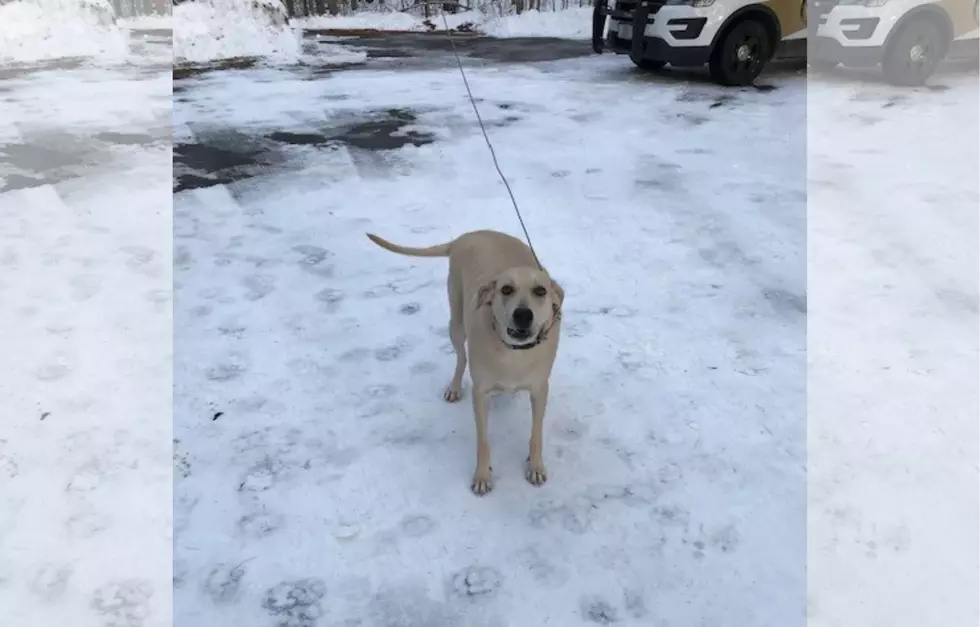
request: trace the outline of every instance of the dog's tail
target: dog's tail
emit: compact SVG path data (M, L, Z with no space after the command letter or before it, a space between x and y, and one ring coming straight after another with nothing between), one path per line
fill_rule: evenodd
M425 248L414 248L401 246L387 241L375 235L368 233L367 236L370 240L379 246L392 252L404 255L420 257L445 257L449 256L450 249L452 242L437 245Z

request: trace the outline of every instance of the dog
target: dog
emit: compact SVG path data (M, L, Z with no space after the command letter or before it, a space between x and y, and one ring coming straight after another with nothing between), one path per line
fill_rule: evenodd
M549 382L559 343L564 290L539 264L532 250L521 240L497 231L481 230L464 234L450 242L425 248L410 248L391 243L373 234L366 235L374 243L392 252L417 257L449 257L448 292L450 311L449 333L456 356L456 369L443 397L448 402L459 402L462 392L462 378L469 361L477 445L476 468L470 489L481 497L492 490L493 482L487 426L488 395L495 392L525 390L529 392L532 406L532 423L525 477L533 486L542 486L548 479L543 457L543 424L549 392Z

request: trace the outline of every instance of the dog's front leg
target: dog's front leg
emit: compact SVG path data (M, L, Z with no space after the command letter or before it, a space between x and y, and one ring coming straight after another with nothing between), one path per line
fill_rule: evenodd
M543 423L547 405L549 386L546 382L531 389L530 394L532 410L532 426L529 447L529 454L526 465L526 478L532 485L539 486L547 482L547 472L543 460Z
M488 392L477 389L474 385L473 396L473 406L476 425L477 447L477 465L472 484L472 491L476 494L481 496L491 491L493 486L492 477L492 470L490 464L490 447L487 423Z

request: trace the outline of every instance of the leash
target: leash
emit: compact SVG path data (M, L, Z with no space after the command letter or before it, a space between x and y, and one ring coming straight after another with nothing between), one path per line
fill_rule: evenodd
M447 20L445 10L441 8L440 12L444 24L445 34L451 45L454 56L469 99L487 146L491 155L494 166L507 191L525 237L539 270L544 270L535 251L514 194L508 181L501 169L491 141L489 137L468 81Z

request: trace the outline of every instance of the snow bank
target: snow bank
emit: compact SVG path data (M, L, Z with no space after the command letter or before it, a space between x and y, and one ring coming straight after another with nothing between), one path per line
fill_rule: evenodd
M222 59L241 57L264 57L283 62L291 62L298 59L301 49L301 33L288 24L285 8L278 0L210 0L198 2L186 2L175 7L173 13L174 38L173 43L175 60L201 63Z
M479 31L491 36L503 38L518 37L548 37L572 39L588 39L591 35L591 7L577 8L558 11L527 11L518 15L490 16L474 11L445 16L449 26L454 29L464 24L470 23ZM420 32L432 30L422 18L405 13L366 11L350 15L315 17L294 21L306 29L345 30L409 31ZM444 27L442 15L436 15L428 20L438 30Z
M298 19L293 22L306 29L368 30L397 31L417 31L425 29L420 19L407 13L395 12L381 12L371 11L339 16L320 16Z
M432 30L432 27L426 25L426 20L420 17L402 12L363 11L349 15L327 16L316 16L294 20L294 23L308 29L341 30L366 30L423 32ZM446 21L451 29L455 29L464 24L482 25L488 18L483 14L476 11L469 11L456 14L446 14ZM427 20L437 29L442 29L444 25L442 16L437 14Z
M516 37L546 37L570 39L587 39L591 37L592 7L583 7L551 12L527 11L521 14L505 16L488 20L479 30L491 36L503 38Z
M19 0L0 5L0 62L26 62L73 57L123 58L128 55L128 34L116 24L115 12L108 0Z
M173 26L173 19L171 15L149 15L122 19L118 22L126 28L137 30L172 30Z

